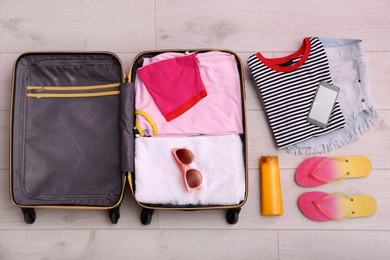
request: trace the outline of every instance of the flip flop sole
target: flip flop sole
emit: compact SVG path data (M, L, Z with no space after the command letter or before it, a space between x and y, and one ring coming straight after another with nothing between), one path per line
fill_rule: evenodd
M323 157L320 156L316 157L312 157L305 160L299 165L296 171L295 178L296 182L301 186L306 187L314 187L322 185L328 182L317 178L311 174L316 170L316 175L328 180L335 180L343 176L346 178L355 178L368 176L372 170L372 165L370 159L364 156L355 156L339 157L346 160L345 162L335 159L328 157ZM324 160L327 160L322 166L318 167Z
M377 211L377 203L374 197L365 194L361 195L344 196L333 195L320 203L320 207L316 204L330 193L314 191L316 192L308 192L301 195L298 200L299 207L303 214L310 219L321 222L338 219L340 219L372 216Z

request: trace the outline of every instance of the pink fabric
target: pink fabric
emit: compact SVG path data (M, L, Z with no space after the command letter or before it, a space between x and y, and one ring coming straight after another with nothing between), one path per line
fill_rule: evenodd
M239 134L243 133L243 126L240 76L234 55L228 53L213 51L214 52L201 53L197 54L199 69L202 80L207 91L208 95L185 113L169 122L166 121L138 74L137 73L135 84L135 108L145 112L151 117L157 126L160 136L196 135L201 134ZM182 57L186 54L169 52L150 58L144 58L144 66L168 59ZM151 124L141 115L136 115L136 118L144 132L152 136L154 135Z
M154 101L167 121L170 121L178 117L194 106L203 98L207 96L207 94L200 75L196 54L193 54L165 60L154 63L144 67L138 70L138 73L152 97Z

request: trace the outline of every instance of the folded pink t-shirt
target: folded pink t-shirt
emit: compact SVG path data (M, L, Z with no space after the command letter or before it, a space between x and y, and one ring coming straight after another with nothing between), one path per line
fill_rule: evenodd
M144 67L138 70L138 73L159 109L168 122L178 117L190 109L203 98L208 96L200 75L196 53L189 55L165 60L154 63Z
M199 68L202 80L207 90L208 95L197 103L196 105L185 113L169 122L167 122L138 74L136 75L135 84L135 98L136 122L145 135L156 136L184 136L204 134L204 135L229 134L243 134L243 115L241 86L239 73L236 59L232 54L224 52L212 51L213 52L198 53L197 57L199 64ZM156 63L165 60L184 56L185 54L174 52L166 52L150 58L144 58L143 66ZM154 131L157 130L158 134Z

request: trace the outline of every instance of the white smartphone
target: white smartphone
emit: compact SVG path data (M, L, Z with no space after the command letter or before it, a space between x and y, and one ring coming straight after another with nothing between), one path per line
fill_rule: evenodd
M321 127L322 128L326 128L332 111L337 98L338 94L340 90L338 86L328 84L327 82L320 82L314 99L309 113L307 119L311 123Z

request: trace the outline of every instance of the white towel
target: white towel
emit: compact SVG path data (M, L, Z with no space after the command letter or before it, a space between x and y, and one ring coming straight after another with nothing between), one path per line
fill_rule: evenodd
M140 137L135 139L135 198L142 203L159 204L186 205L237 205L245 198L245 172L243 146L239 135L220 135L218 136L174 137ZM173 157L171 150L174 148L181 148L186 147L192 151L195 157L191 167L198 169L203 175L202 189L188 193L185 187L182 175Z

